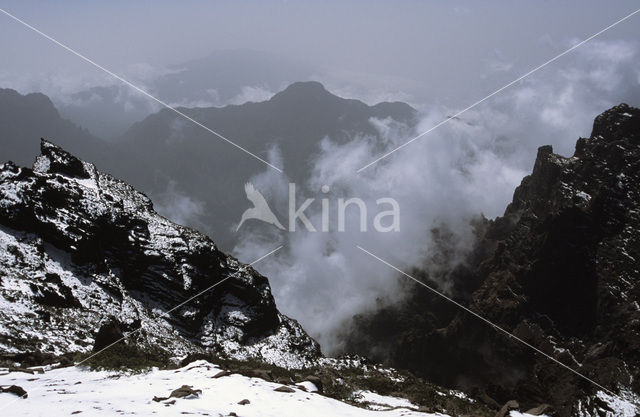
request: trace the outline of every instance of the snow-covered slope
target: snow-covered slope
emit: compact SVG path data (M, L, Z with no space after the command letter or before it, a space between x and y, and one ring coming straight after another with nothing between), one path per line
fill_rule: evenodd
M126 415L141 415L174 416L184 414L218 416L227 416L231 415L264 417L337 416L383 416L387 417L412 416L446 416L442 414L429 414L416 411L418 407L403 399L369 394L362 395L363 399L377 403L371 406L378 411L362 408L332 399L317 393L313 384L309 382L287 388L294 392L277 392L281 384L235 374L213 379L222 369L205 361L197 361L177 370L155 370L149 373L136 375L111 372L91 372L78 367L62 368L35 375L19 372L0 375L0 386L17 385L28 391L26 399L7 393L0 394L0 413L4 414L9 408L13 416L66 416L74 414L97 416ZM200 393L181 398L170 396L172 392L185 384Z
M157 346L176 356L205 350L236 358L255 358L286 367L300 367L320 356L319 347L296 322L278 312L267 279L251 268L220 252L209 238L191 229L174 224L156 213L150 200L128 184L100 172L91 164L82 161L43 139L40 153L32 169L19 167L9 162L0 166L0 352L41 352L59 354L67 352L86 352L92 350L97 331L104 322L113 322L124 332L137 331L131 338L136 344ZM161 314L222 280L221 284L167 315Z

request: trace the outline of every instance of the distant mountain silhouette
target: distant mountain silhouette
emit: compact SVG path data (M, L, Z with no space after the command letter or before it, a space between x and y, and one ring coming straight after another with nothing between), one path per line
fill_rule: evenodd
M31 164L38 153L39 138L49 138L82 158L95 164L103 171L124 179L154 198L160 212L174 218L186 202L200 208L191 216L182 216L182 222L195 226L214 237L222 249L230 250L235 242L234 230L247 204L244 185L251 177L264 171L267 166L168 109L162 110L133 125L123 136L112 142L96 138L87 131L62 118L50 100L43 94L22 95L12 90L0 90L0 158L25 165ZM268 159L269 150L276 145L282 152L281 166L290 179L302 185L309 176L309 162L318 151L318 143L327 136L342 144L363 134L377 136L378 132L370 122L371 118L390 118L411 125L417 112L405 103L383 103L371 106L357 100L342 98L331 94L318 82L296 82L267 101L215 108L180 108L184 113L221 134L264 159Z
M140 120L159 108L159 105L140 93L134 91L128 86L119 84L107 86L97 86L71 94L67 99L60 100L55 103L62 116L86 128L93 134L103 139L112 139L120 136L135 122Z
M81 156L85 157L102 147L101 141L93 136L87 131L66 120L62 119L50 99L45 95L38 93L23 95L12 89L0 89L0 130L2 134L0 141L0 160L10 159L19 164L26 165L31 164L39 153L40 138L45 136L58 141L61 145L72 149Z
M319 82L298 82L291 85L268 101L227 106L223 108L204 108L180 109L189 116L264 159L268 159L269 148L276 145L282 153L282 168L291 180L302 183L309 177L309 160L318 152L318 143L327 136L343 144L360 134L379 136L370 122L370 118L391 118L411 125L416 114L413 108L403 103L385 103L369 106L361 101L341 98L330 93ZM155 170L152 183L144 184L134 183L152 194L164 191L170 182L188 195L204 203L207 214L204 229L213 234L223 248L230 242L233 223L238 221L247 201L242 187L252 176L268 169L265 165L169 110L165 109L136 124L117 141L117 145L144 160Z
M39 93L23 95L12 89L0 89L0 160L9 160L22 165L31 165L40 151L40 138L47 138L68 149L77 155L96 164L108 172L116 172L125 177L137 179L139 183L149 182L143 179L151 169L145 167L144 161L138 161L130 159L130 153L92 135L88 131L61 117L58 111L50 99L46 95Z
M205 57L193 60L171 67L170 72L153 81L154 91L164 100L174 103L184 103L200 101L208 102L217 101L222 105L227 103L242 92L243 87L261 87L275 92L280 90L294 81L307 79L314 73L314 68L295 60L276 54L247 49L230 49L215 51Z
M152 74L141 79L134 77L129 80L141 86L150 93L173 106L197 107L223 106L227 104L241 104L247 101L262 101L255 98L256 93L277 92L293 81L309 79L314 74L314 69L297 61L274 54L246 49L233 49L216 51L202 58L192 60L164 69L166 73L162 75ZM109 139L122 135L133 122L138 121L159 109L157 104L126 86L118 83L113 85L92 87L78 92L63 100L54 100L63 116L89 129L94 135Z

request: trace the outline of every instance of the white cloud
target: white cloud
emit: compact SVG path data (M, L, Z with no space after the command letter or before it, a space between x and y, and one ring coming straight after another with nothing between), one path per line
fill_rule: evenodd
M154 207L157 212L174 222L179 224L193 227L201 225L201 217L204 213L204 204L201 202L190 197L182 190L178 189L174 182L170 182L164 192L154 196Z
M480 212L490 217L501 215L512 197L514 189L531 169L539 146L551 144L558 153L571 154L578 136L589 136L594 116L632 94L640 99L637 71L627 58L635 55L635 45L605 41L592 44L594 50L585 50L576 55L569 66L542 71L426 135L360 174L356 170L420 132L425 131L460 109L433 107L426 111L414 132L389 120L370 120L384 140L377 141L370 137L356 136L346 144L338 144L330 138L323 139L305 190L308 197L321 198L320 187L325 184L331 187L330 197L359 197L375 208L375 199L387 196L395 198L401 206L401 233L359 233L356 217L346 233L245 234L234 251L245 259L253 259L267 252L277 242L286 244L286 249L259 264L258 269L270 278L277 303L282 311L298 319L329 353L340 350L337 334L348 325L353 315L402 298L395 272L358 250L354 245L361 245L401 268L417 267L427 271L440 271L447 266L434 263L438 258L430 230L445 225L456 237L453 246L458 255L449 262L456 262L470 247L472 232L469 220ZM269 191L280 207L284 204L286 180L267 170L259 183ZM318 203L308 216L315 225L320 223L320 209ZM609 68L606 73L598 72L598 68Z
M259 86L244 86L239 94L229 100L229 104L243 104L247 102L260 102L269 100L275 93L266 88Z

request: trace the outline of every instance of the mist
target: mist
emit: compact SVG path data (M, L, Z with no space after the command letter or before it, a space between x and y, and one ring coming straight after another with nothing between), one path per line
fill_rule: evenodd
M437 105L460 108L482 97L564 50L567 44L591 35L632 11L636 3L630 0L604 5L598 2L491 2L425 3L408 0L387 4L383 2L313 2L295 3L286 1L248 2L134 2L116 1L94 6L76 1L60 3L4 1L3 8L107 68L177 105L221 105L266 97L254 95L257 90L278 91L291 82L312 79L320 81L337 94L374 103L384 100L401 100L417 107ZM4 57L0 71L0 85L16 89L22 93L43 92L62 105L72 99L74 94L98 86L121 86L119 82L3 15L0 27L0 48ZM252 60L239 60L228 70L215 72L213 81L200 74L200 95L180 101L157 85L156 81L181 71L188 63L209 57L212 53L230 50L249 50L274 56L268 65ZM121 100L136 117L156 111L156 104L123 90ZM628 21L601 35L600 40L638 39L639 26ZM126 126L121 122L118 129L100 126L91 131L99 136L118 136ZM217 68L235 59L228 55L218 54ZM233 92L207 91L232 86ZM573 61L572 55L561 59L566 64ZM70 118L78 109L62 112ZM114 114L105 116L115 123ZM131 114L123 111L120 118Z
M460 110L436 105L423 112L419 124L413 129L390 120L370 119L384 139L381 143L372 137L356 136L342 146L327 137L318 145L309 179L301 186L308 197L318 198L306 213L318 230L322 215L319 200L358 197L375 209L377 198L392 197L398 201L401 212L399 233L360 232L358 211L350 211L345 232L337 232L334 209L330 213L331 232L327 233L301 231L286 233L256 228L242 234L234 253L242 259L255 259L278 244L284 244L286 249L260 263L259 270L270 278L276 300L284 313L296 318L315 337L329 354L341 352L340 334L350 327L353 315L373 310L388 303L401 302L406 286L401 286L399 274L357 248L357 244L402 270L417 268L436 277L439 269L455 266L471 248L473 233L472 220L480 215L493 218L502 214L523 177L531 172L539 146L551 144L557 153L571 157L577 138L589 136L593 118L605 109L625 100L638 104L640 87L637 44L624 41L598 41L577 52L571 64L555 72L546 72L522 82L490 102L465 113L360 173L358 169ZM288 196L286 192L288 179L269 169L252 179L285 218ZM453 256L443 259L431 232L441 228L453 234ZM439 288L446 292L449 283L440 281ZM324 184L332 190L325 195L321 190Z
M254 266L269 279L279 309L300 322L330 355L342 350L339 334L349 328L353 316L386 304L401 302L406 293L397 273L357 248L358 244L401 269L419 268L427 272L444 268L432 231L444 227L454 235L454 255L444 261L451 264L461 261L472 246L472 220L481 215L491 218L501 215L523 177L531 171L539 145L552 144L557 153L571 156L577 137L589 135L594 116L621 102L640 106L639 34L638 15L607 32L360 173L362 167L634 10L636 1L620 1L609 4L594 2L492 2L426 3L408 0L393 3L356 1L320 3L264 2L113 2L95 6L76 1L56 3L4 1L1 7L174 106L215 107L265 101L295 81L318 80L333 94L374 104L383 101L404 101L419 110L419 122L412 126L389 119L369 119L377 137L353 131L348 142L328 135L315 145L313 154L299 155L300 165L310 167L304 176L291 176L266 168L261 174L223 180L251 183L260 190L281 220L286 220L289 183L296 183L299 199L316 198L306 213L315 226L322 222L321 198L330 200L330 232L287 232L251 222L239 231L232 253L244 262L252 262L282 244L284 249ZM137 122L160 110L159 105L7 17L0 14L1 87L11 87L22 93L41 92L49 95L62 115L102 139L117 140ZM172 183L152 195L157 210L172 220L208 231L207 209L200 199ZM400 206L400 232L378 233L371 226L379 198L394 198ZM360 232L358 211L349 211L344 233L336 230L336 200L362 198L368 209L368 232ZM187 142L188 121L169 124L169 141ZM271 164L282 167L282 152L277 143L264 143ZM245 206L234 208L239 220ZM447 292L447 282L439 282L440 288ZM223 152L239 152L228 146Z

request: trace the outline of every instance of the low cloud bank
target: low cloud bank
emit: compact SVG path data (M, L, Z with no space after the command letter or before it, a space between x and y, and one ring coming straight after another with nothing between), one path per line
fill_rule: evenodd
M559 153L571 155L578 136L589 136L594 116L623 100L632 105L640 105L640 71L637 65L637 45L620 41L598 41L582 47L564 62L549 67L444 125L358 174L357 170L415 135L428 129L459 110L435 107L425 112L415 131L391 120L369 120L382 136L382 141L366 136L355 136L347 144L339 144L327 137L320 144L307 179L297 186L299 197L298 208L305 198L316 198L305 212L318 230L323 216L322 198L328 199L331 229L328 233L300 230L293 233L259 225L242 229L234 254L246 261L257 259L280 244L286 248L255 266L270 279L277 302L283 312L297 319L321 344L326 353L338 352L341 347L338 335L354 315L374 309L381 304L401 301L402 295L398 273L358 249L357 244L402 269L419 268L428 271L444 267L431 231L444 225L455 237L454 256L444 262L457 262L470 247L473 238L470 220L481 213L490 218L501 215L522 178L530 172L539 146L549 144ZM401 209L399 232L379 233L371 228L366 232L360 232L358 210L348 212L345 232L338 232L334 218L337 198L359 197L367 204L369 226L376 212L376 200L383 197L395 198ZM283 223L287 221L289 179L270 169L250 180L265 196ZM278 150L274 149L271 156L275 162L278 158ZM329 193L321 192L323 184L329 187Z

